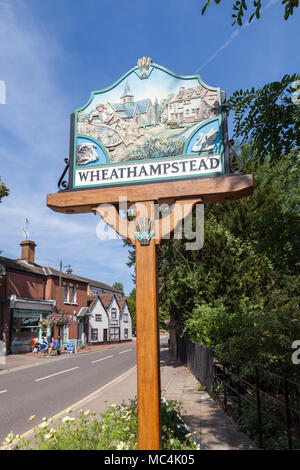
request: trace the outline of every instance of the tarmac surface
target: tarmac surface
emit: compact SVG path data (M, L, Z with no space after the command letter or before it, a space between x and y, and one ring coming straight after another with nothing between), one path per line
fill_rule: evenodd
M208 450L244 450L255 449L254 445L249 438L237 430L236 425L230 417L226 415L217 403L204 391L199 391L199 383L187 368L172 361L169 356L167 340L169 336L161 336L161 394L164 399L181 401L184 412L184 421L191 431L196 433L202 447ZM128 370L77 402L68 404L72 409L74 414L81 409L102 413L109 405L129 400L137 395L137 386L136 367L131 365ZM14 370L31 367L39 364L47 359L43 357L30 357L22 358L11 357L7 357L6 369L0 372L0 376ZM64 416L66 412L66 407L54 416L46 416L55 419L60 416ZM121 345L107 345L99 348L111 349ZM27 431L24 435L28 440L31 431ZM50 358L51 361L59 361L61 356L57 358Z

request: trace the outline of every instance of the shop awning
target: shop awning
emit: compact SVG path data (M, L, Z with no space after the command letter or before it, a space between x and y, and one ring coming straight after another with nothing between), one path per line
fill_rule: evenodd
M91 316L92 314L89 308L90 307L82 307L79 311L77 315L77 317L80 317Z

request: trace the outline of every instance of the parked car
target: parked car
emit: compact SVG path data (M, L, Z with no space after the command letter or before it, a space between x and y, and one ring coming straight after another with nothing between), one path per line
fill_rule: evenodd
M136 337L136 328L132 328L132 336Z

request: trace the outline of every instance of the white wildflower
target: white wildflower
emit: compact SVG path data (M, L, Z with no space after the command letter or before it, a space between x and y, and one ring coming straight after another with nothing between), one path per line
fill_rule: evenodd
M5 439L6 440L2 443L4 444L8 444L12 443L12 442L14 438L14 433L11 431L7 436Z
M121 441L117 446L116 449L119 450L128 450L127 444L126 443Z

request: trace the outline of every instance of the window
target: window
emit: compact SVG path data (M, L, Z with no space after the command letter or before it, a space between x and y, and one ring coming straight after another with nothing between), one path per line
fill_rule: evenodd
M124 318L123 316L124 322L128 322L128 314L124 314Z
M102 314L96 314L95 317L95 321L98 322L102 322Z
M93 287L92 286L91 291L93 295L102 294L103 292L103 290Z
M92 329L91 332L91 340L93 341L97 341L98 339L98 329Z
M76 287L72 287L72 303L75 304L76 304L76 291L77 291Z
M64 303L69 303L69 286L67 285L65 286L64 299Z
M110 328L110 340L119 340L119 328Z
M112 308L111 311L111 318L116 319L117 317L116 308Z
M127 339L128 337L128 329L124 329L124 339Z

